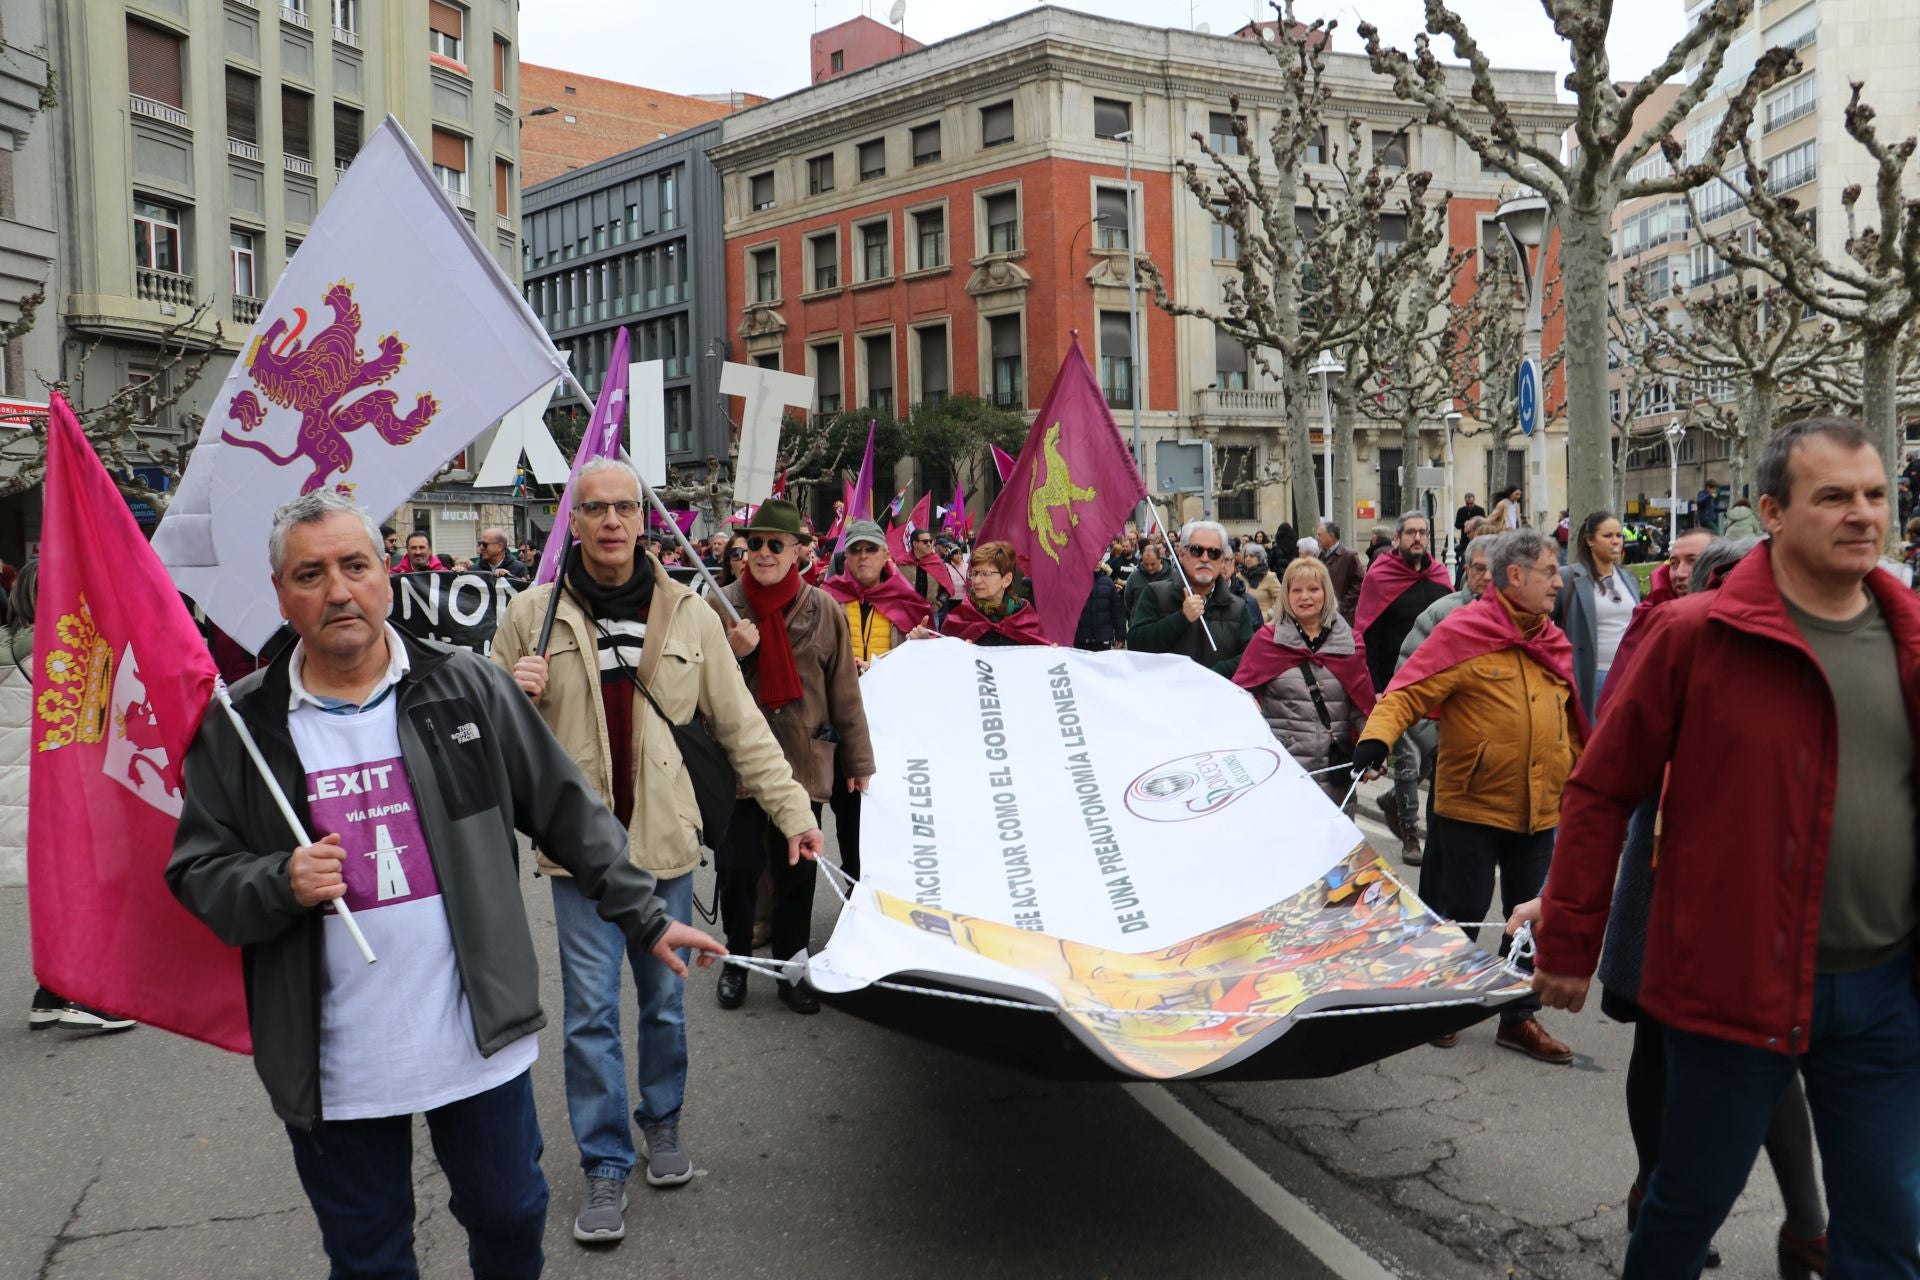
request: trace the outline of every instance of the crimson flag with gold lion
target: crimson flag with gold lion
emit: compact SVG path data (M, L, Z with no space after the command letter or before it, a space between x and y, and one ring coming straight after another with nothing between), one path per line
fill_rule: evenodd
M1050 642L1070 646L1099 561L1146 494L1144 483L1109 411L1098 382L1075 334L1002 492L980 527L979 540L1010 542L1033 585L1033 601L1042 630Z

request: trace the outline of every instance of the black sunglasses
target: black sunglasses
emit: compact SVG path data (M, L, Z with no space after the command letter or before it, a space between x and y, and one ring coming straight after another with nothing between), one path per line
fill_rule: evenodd
M1185 549L1194 557L1215 560L1223 558L1227 553L1221 548L1212 546L1190 546Z
M751 551L758 552L764 549L776 555L782 553L788 544L785 539L776 537L766 538L753 536L748 538L748 547Z
M727 550L727 558L730 560L736 560L743 559L747 553L745 548L739 547L735 547Z

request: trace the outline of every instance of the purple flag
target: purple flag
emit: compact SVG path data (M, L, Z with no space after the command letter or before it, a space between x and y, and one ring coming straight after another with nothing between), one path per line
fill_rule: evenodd
M675 510L670 512L674 522L682 534L689 534L698 516L698 512L693 510ZM665 529L666 525L657 512L649 511L648 518L648 527L657 530Z
M628 396L629 339L627 330L623 327L617 331L606 374L591 420L573 460L569 477L556 510L555 535L548 538L534 579L535 584L551 582L557 577L561 551L571 537L568 525L570 519L572 486L582 467L594 458L617 458L621 451Z
M1086 597L1091 592L1095 566L1147 491L1117 428L1076 334L1003 490L981 525L980 542L1003 540L1011 543L1033 582L1033 597L1042 629L1051 643L1071 645Z
M872 495L874 448L876 423L870 419L869 434L862 463L858 476L851 489L847 490L845 520L849 522L857 520L873 520Z
M989 444L1000 481L1004 484L1015 466L1016 459L996 445Z

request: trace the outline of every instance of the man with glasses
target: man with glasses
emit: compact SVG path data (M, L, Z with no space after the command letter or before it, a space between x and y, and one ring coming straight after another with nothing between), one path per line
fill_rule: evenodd
M834 597L801 581L798 566L802 530L799 509L788 499L771 499L760 505L742 531L747 535L746 570L721 592L742 618L728 629L728 644L740 661L747 685L812 807L811 825L817 827L821 806L831 798L837 776L851 794L864 793L875 768L846 611ZM751 954L756 887L764 870L772 877L770 952L775 960L787 960L809 947L818 844L803 859L790 834L797 819L769 810L758 795L739 798L718 858L719 894L724 932L740 954ZM779 982L780 999L795 1013L815 1014L820 1004L810 986L784 979ZM731 966L721 974L717 998L723 1008L737 1008L746 997L746 971Z
M1549 617L1560 588L1557 548L1550 537L1527 528L1498 536L1487 554L1493 588L1476 602L1458 608L1439 624L1394 677L1370 717L1354 753L1354 773L1374 777L1386 760L1390 746L1420 720L1441 710L1431 835L1439 883L1422 882L1422 896L1435 911L1452 920L1483 920L1491 902L1497 869L1507 915L1540 891L1551 861L1563 790L1587 726L1573 687L1571 644ZM1544 1031L1535 1016L1540 1002L1532 997L1502 1010L1497 1043L1545 1063L1570 1064L1573 1051Z
M929 529L915 529L911 536L909 554L913 567L913 581L915 588L923 597L934 614L940 613L957 593L956 585L947 565L937 551L935 533Z
M689 923L701 842L698 801L666 717L681 725L699 715L729 757L743 789L779 823L795 856L815 856L824 842L807 802L732 661L721 622L637 545L644 516L638 477L625 461L598 458L581 467L567 529L555 533L579 539L563 584L543 584L521 592L509 606L491 650L492 661L507 669L628 834L628 857L654 876L671 919ZM625 1184L637 1161L631 1122L645 1135L648 1183L668 1187L690 1181L694 1166L678 1135L687 1069L683 985L661 962L636 949L597 915L589 898L541 848L539 866L551 879L565 1006L564 1065L568 1115L588 1187L572 1232L583 1243L608 1243L624 1237ZM639 996L636 1081L640 1104L629 1114L620 1018L622 955L626 956ZM545 654L536 647L555 590L562 592Z
M1145 586L1135 602L1128 629L1127 646L1132 651L1182 654L1230 679L1255 629L1252 614L1230 587L1231 566L1227 532L1221 524L1211 521L1190 521L1181 529L1179 555L1186 581L1178 576Z
M497 527L489 527L481 532L478 541L479 558L472 566L475 572L487 573L516 582L529 581L533 574L524 562L509 554L509 545L505 531Z
M844 572L825 581L821 588L843 606L850 631L853 658L859 672L864 675L873 662L900 646L916 627L930 624L930 611L926 599L907 582L888 557L883 531L875 521L852 521L843 540ZM845 768L836 768L831 799L842 869L856 879L860 876L860 848L859 837L860 793L848 788Z

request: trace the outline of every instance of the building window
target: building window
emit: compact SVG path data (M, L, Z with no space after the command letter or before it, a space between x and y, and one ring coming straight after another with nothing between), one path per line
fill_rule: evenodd
M1408 134L1404 131L1377 130L1371 130L1371 149L1379 164L1388 168L1403 168L1407 167L1408 145Z
M134 204L134 234L136 263L138 267L174 273L181 272L182 254L181 214L176 208L136 197Z
M128 60L129 90L132 95L178 109L184 109L182 64L184 42L179 35L156 26L129 19L126 26Z
M510 216L510 194L513 183L513 167L510 162L504 159L496 158L494 175L496 214L503 219Z
M229 67L225 71L227 114L227 136L232 141L257 146L259 139L258 124L259 78Z
M1230 113L1209 113L1209 144L1216 153L1228 155L1241 155L1242 150L1238 136L1235 131L1236 117ZM1240 122L1244 124L1244 117L1239 117Z
M429 47L431 53L456 63L464 64L463 47L465 11L457 6L440 0L429 0Z
M1014 191L1004 191L984 197L984 214L987 230L988 253L1011 253L1020 249L1018 193Z
M916 254L915 270L927 270L947 265L944 209L936 208L916 211L911 215L914 223Z
M678 229L681 225L681 209L677 200L679 170L678 166L659 172L657 185L659 229L663 231ZM769 203L772 196L769 191Z
M283 150L286 156L312 161L312 96L299 90L282 87L282 112Z
M812 290L816 292L839 288L838 231L829 231L811 236L808 241L812 261L811 268Z
M777 250L774 246L753 251L749 254L750 264L750 274L754 282L753 301L765 303L776 302L780 299Z
M860 225L859 229L862 257L862 281L883 280L891 274L891 260L889 236L890 224L887 220Z
M829 153L812 158L807 162L809 195L818 195L831 192L835 189L834 165L834 156Z
M884 139L874 139L860 144L858 150L859 180L864 181L884 176L886 172L886 156Z
M751 208L756 211L768 210L774 207L774 174L770 171L752 175L749 180Z
M1108 406L1115 408L1130 407L1133 402L1133 366L1131 348L1131 327L1129 313L1121 311L1101 311L1099 315L1100 371L1101 386Z
M1306 163L1319 164L1329 163L1328 129L1324 125L1317 128L1308 140L1302 157Z
M946 324L921 327L915 331L918 357L919 392L918 401L923 404L936 404L943 400L950 391Z
M894 379L892 334L865 335L861 339L862 358L867 388L867 407L877 412L892 415L894 408Z
M778 351L754 356L754 364L758 367L774 371L779 371L781 367L781 358Z
M1252 446L1222 446L1215 450L1216 485L1219 495L1216 505L1217 518L1223 520L1251 521L1258 518L1258 490L1249 486L1256 473L1257 449Z
M692 388L684 386L666 389L664 396L666 414L666 440L668 451L676 453L685 453L692 449Z
M465 137L435 128L432 132L432 166L435 177L446 191L455 196L463 198L469 194L468 177L470 141Z
M989 349L991 364L991 398L997 408L1024 409L1024 391L1021 322L1019 313L989 317L988 322Z
M1010 143L1015 140L1013 102L1010 100L981 108L982 147L990 147Z
M1129 247L1129 213L1127 193L1124 188L1100 186L1095 189L1097 243L1100 248L1124 250Z
M843 408L840 344L836 341L816 345L810 349L815 385L815 414L820 415L838 414Z
M234 297L258 298L257 282L255 236L248 232L232 231L230 235L230 257L232 290Z
M362 115L360 109L336 103L333 109L334 132L334 162L337 170L343 170L349 166L361 147Z
M1094 133L1096 138L1114 139L1122 134L1129 133L1131 128L1131 103L1126 101L1096 97L1093 101L1094 111Z
M1407 214L1381 213L1378 222L1378 237L1375 248L1377 262L1383 263L1404 244L1408 233Z
M845 55L843 50L833 50L830 55L830 69L832 73L837 74L842 73L845 68Z
M1245 390L1248 386L1248 351L1242 343L1223 329L1215 327L1215 343L1216 387L1225 390Z
M1219 220L1227 215L1227 206L1215 203L1212 207L1215 218L1211 227L1211 256L1217 261L1237 261L1239 254L1238 234L1230 223Z
M1766 188L1769 194L1778 194L1812 181L1817 173L1817 140L1811 139L1776 156L1769 156L1766 162L1767 171Z
M332 25L338 31L351 35L358 34L359 28L359 8L360 0L332 0Z
M1770 133L1788 122L1802 117L1813 111L1817 105L1816 76L1809 74L1767 98L1764 108L1764 132Z
M494 89L497 95L504 96L508 94L507 82L508 46L506 42L496 37L493 42L494 54Z
M915 167L938 161L942 155L940 123L936 121L913 128L911 132L912 163Z
M1765 30L1760 43L1761 48L1781 47L1790 50L1798 50L1814 42L1816 38L1819 24L1819 7L1816 2L1805 6Z

